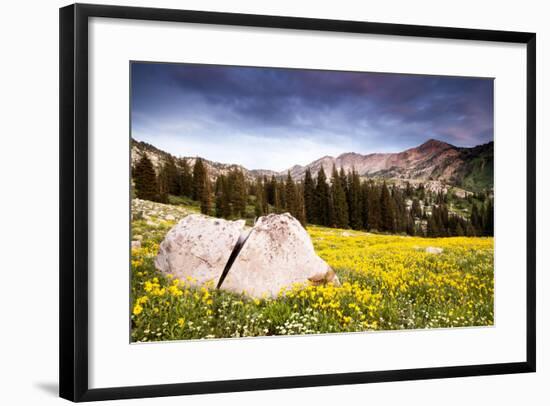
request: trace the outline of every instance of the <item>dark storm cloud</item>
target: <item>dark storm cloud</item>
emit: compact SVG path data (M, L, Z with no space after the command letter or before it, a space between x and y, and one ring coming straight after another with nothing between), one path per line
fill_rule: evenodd
M346 152L352 147L354 152L397 151L420 144L430 138L436 138L458 146L472 146L491 141L493 137L493 81L489 79L370 73L194 65L133 63L132 68L132 130L135 135L154 143L156 139L171 137L173 145L178 136L191 146L202 140L215 143L236 142L247 136L249 141L290 143L294 138L313 145L321 151L323 145L331 146L326 150Z

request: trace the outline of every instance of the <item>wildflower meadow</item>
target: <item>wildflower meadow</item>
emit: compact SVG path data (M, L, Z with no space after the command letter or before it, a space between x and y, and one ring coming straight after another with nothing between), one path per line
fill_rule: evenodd
M212 284L193 288L188 281L171 278L159 273L153 265L160 243L169 229L179 220L177 215L173 220L155 219L150 220L134 219L132 223L132 237L140 239L140 246L131 250L131 342L263 336L360 332L372 330L388 330L488 326L493 324L494 273L493 268L493 237L465 237L431 238L376 234L316 226L306 227L317 254L327 262L337 274L342 285L295 285L281 290L277 298L254 299L216 289ZM438 247L441 251L433 254L429 247Z

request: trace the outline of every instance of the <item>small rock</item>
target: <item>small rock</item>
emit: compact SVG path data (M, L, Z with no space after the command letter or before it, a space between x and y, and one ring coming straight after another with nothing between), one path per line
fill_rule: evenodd
M175 216L174 216L170 214L169 214L165 216L165 220L169 221L173 221L175 220Z
M443 251L443 249L438 247L430 247L432 246L428 247L425 250L426 253L435 254L437 255L442 253Z
M141 248L141 241L137 240L133 240L132 242L131 240L131 247L132 249L137 248L135 249Z

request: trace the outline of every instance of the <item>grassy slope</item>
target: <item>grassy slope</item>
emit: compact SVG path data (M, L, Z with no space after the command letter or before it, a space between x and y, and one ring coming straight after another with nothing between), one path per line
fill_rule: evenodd
M494 160L493 143L482 145L467 151L465 154L464 158L467 163L462 170L461 186L468 190L476 192L492 189L494 180Z

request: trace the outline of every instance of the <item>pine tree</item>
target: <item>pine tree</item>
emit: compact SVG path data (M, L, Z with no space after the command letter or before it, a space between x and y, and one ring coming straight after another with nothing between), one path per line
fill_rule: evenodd
M255 213L256 217L260 217L266 213L266 209L264 205L264 188L262 183L261 178L258 177L256 180L255 189L255 197L256 195L255 204Z
M269 182L265 181L265 192L267 201L269 205L275 206L275 204L276 184L277 184L275 176L273 175L270 180Z
M271 211L269 199L270 180L269 182L268 177L264 175L262 179L263 190L262 193L263 199L264 213L268 215Z
M407 181L406 183L405 192L405 197L409 198L412 197L413 193L413 190L410 184L411 183Z
M471 223L472 222L468 222L466 230L465 235L469 237L474 236L475 236L475 230Z
M361 213L362 229L369 229L369 210L370 194L370 190L369 185L366 181L361 184Z
M478 207L476 203L474 202L472 206L472 209L470 219L470 223L471 223L474 235L480 235L480 231L482 230L482 223L479 212L478 211Z
M427 221L427 236L430 237L438 237L440 233L440 231L435 220L433 216L430 216Z
M415 234L416 229L415 226L415 222L414 218L411 213L408 213L406 219L406 227L405 232L409 235L414 236Z
M371 230L382 230L381 210L380 201L381 203L380 194L380 187L371 182L369 189L369 205L368 228Z
M206 169L201 158L197 158L194 165L193 172L193 185L192 198L195 200L200 200L203 195L204 195L203 190L205 186L206 182L205 183L206 175Z
M465 232L462 226L459 221L459 223L457 223L456 231L456 235L459 236L464 236Z
M352 229L358 230L362 228L362 201L361 184L359 176L355 169L352 169L348 176L348 191L349 221L350 225Z
M180 174L180 194L187 197L192 197L193 193L193 176L189 165L186 159L184 158L180 160L180 165L181 169Z
M227 177L224 175L219 175L216 181L215 192L216 217L231 218L231 209L229 197L229 190Z
M415 218L420 218L422 215L422 211L419 200L416 198L414 198L412 202L411 213Z
M214 190L215 214L216 217L223 217L222 211L223 191L223 181L224 175L219 175L221 176L218 176L215 182Z
M159 193L156 174L152 163L146 153L143 153L141 157L136 164L133 173L136 197L140 199L155 201L159 199Z
M303 184L296 184L297 195L296 202L295 213L295 217L305 228L306 224L306 217L304 201L304 192L303 188L304 188Z
M212 207L211 184L206 167L205 172L204 183L201 189L200 202L201 213L208 215L210 214Z
M394 226L393 232L406 232L408 220L408 213L405 204L405 199L401 190L394 186L393 186L390 193L391 199L391 203L393 208Z
M230 190L230 199L232 210L232 214L241 217L246 217L246 207L248 196L246 181L241 170L235 169L230 172L228 178Z
M332 202L334 213L334 224L339 228L348 228L349 224L347 201L345 193L340 176L334 165L333 166L331 180L331 186ZM344 180L345 183L345 177Z
M494 210L493 201L492 199L488 199L486 206L484 218L484 235L487 236L493 236L494 234Z
M307 222L313 224L317 223L318 216L315 204L315 183L312 177L311 172L309 168L307 168L305 173L304 182L304 187L303 198L304 202L305 214Z
M349 199L349 196L348 179L343 167L341 167L339 173L339 177L341 185L347 200ZM348 215L349 213L349 207L348 209Z
M287 206L286 199L286 192L285 181L281 180L277 182L277 186L278 196L280 200L280 204L281 210L285 210Z
M285 210L291 214L291 215L295 216L296 209L297 205L297 197L296 186L289 172L288 171L285 186Z
M393 232L395 227L394 214L394 210L391 197L385 181L384 182L381 188L380 201L380 208L381 230L386 231Z
M176 165L174 159L170 155L164 164L163 168L165 173L167 194L178 195L180 194L180 174L179 170Z
M169 177L166 165L163 165L160 169L159 174L157 178L158 190L159 191L157 200L162 203L168 203L169 187Z
M331 216L331 203L330 192L325 173L322 165L318 172L316 181L315 196L315 206L317 210L317 217L316 219L320 225L330 226L332 221Z

